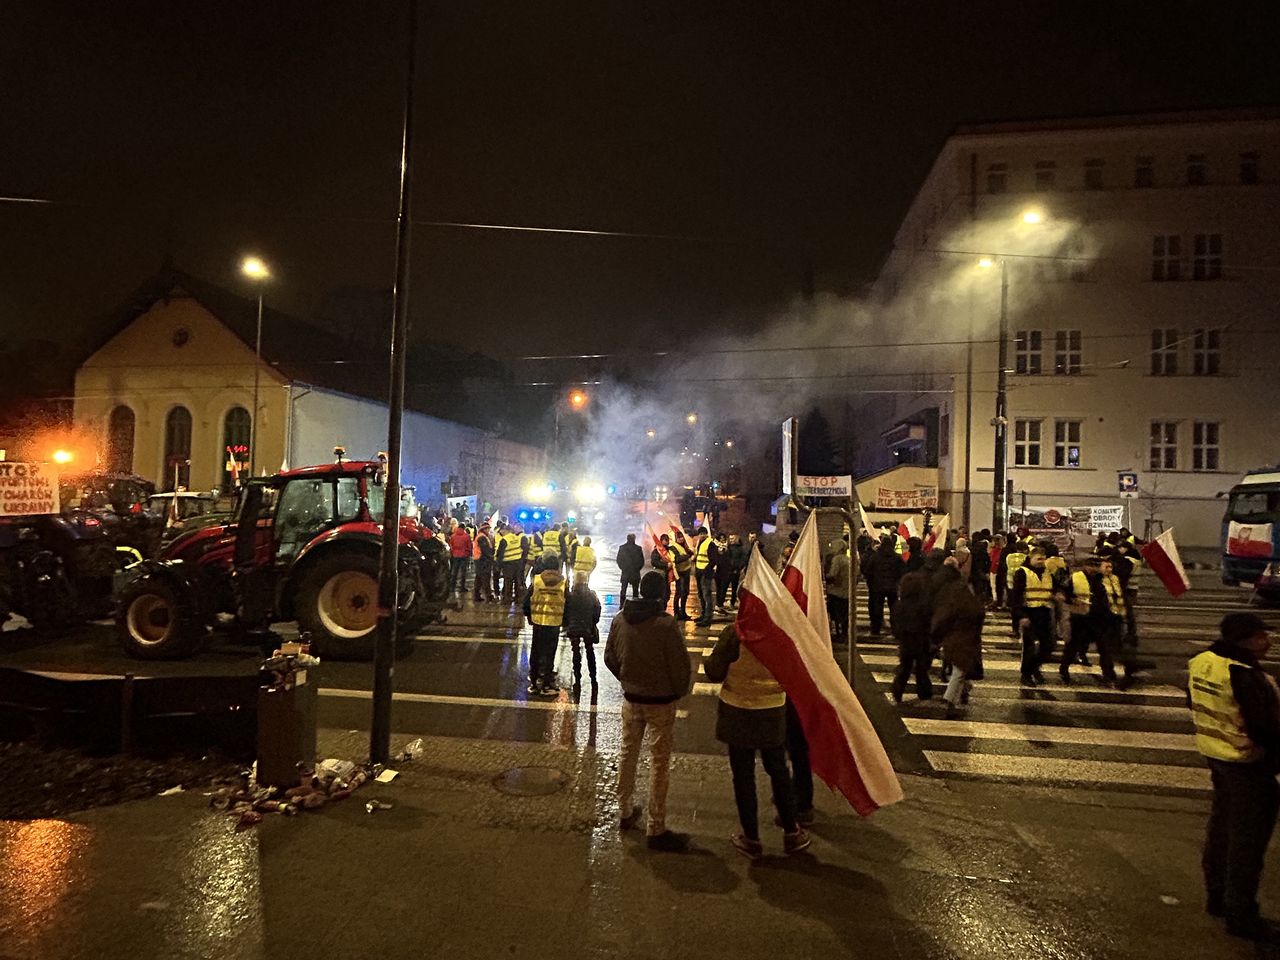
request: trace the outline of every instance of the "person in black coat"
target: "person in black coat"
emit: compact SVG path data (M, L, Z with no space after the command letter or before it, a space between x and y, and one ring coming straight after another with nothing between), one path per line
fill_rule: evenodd
M893 537L886 535L881 538L880 545L870 556L864 566L864 576L868 585L868 606L871 636L879 636L883 631L884 609L887 601L891 616L897 600L899 582L906 571L904 563L896 551Z
M620 573L621 583L619 604L625 603L627 596L627 586L631 585L633 598L638 598L640 575L644 565L644 555L643 550L636 542L636 534L628 534L625 543L618 548L616 560Z
M597 683L596 661L594 647L599 640L598 624L601 616L601 603L597 594L589 588L586 576L580 576L566 597L564 617L564 634L571 641L574 684L575 691L581 687L582 648L585 647L590 680L593 688Z

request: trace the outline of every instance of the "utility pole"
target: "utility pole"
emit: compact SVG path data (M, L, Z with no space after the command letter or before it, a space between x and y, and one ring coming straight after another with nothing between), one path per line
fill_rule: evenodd
M993 500L993 532L1006 529L1007 524L1006 486L1007 474L1007 433L1008 429L1007 406L1008 320L1008 285L1007 258L1000 259L1001 276L996 407L993 423L995 434Z
M373 706L370 745L370 761L385 764L390 757L391 715L394 674L395 642L397 630L401 452L408 325L413 153L412 148L413 108L418 10L417 0L408 0L407 58L403 112L401 168L397 225L396 267L393 300L393 318L390 353L389 420L379 579L379 616L374 649Z

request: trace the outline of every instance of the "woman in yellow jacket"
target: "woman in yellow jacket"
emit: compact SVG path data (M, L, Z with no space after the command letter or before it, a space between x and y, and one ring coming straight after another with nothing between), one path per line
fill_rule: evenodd
M752 860L764 855L758 828L758 804L755 779L755 756L758 751L772 785L773 800L778 814L776 822L784 829L784 849L789 854L808 848L810 841L808 833L798 825L795 795L786 757L786 696L781 686L760 660L741 644L734 624L725 627L704 666L708 680L722 684L719 697L716 730L716 738L727 744L741 829L731 840L736 849Z

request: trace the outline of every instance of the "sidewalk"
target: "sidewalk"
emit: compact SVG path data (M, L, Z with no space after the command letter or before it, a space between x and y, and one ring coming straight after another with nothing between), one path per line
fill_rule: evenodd
M1203 912L1198 865L1204 801L906 777L907 800L863 822L821 785L812 851L784 859L761 779L762 831L770 857L751 865L726 843L736 824L726 761L713 757L677 756L671 784L671 826L694 835L695 850L683 855L650 853L637 836L619 837L612 797L616 748L613 726L602 721L595 751L568 746L588 732L564 727L560 745L428 737L426 757L405 765L394 784L364 786L351 799L297 818L273 817L243 834L196 793L152 799L51 821L0 823L0 958L258 958L312 955L330 958L468 957L607 958L926 958L1256 956L1253 947L1227 938ZM492 778L513 767L553 767L567 775L567 785L550 796L515 797L495 790ZM322 754L357 757L367 752L365 734L323 731ZM1272 864L1263 899L1280 908L1280 871ZM375 797L395 806L369 815L364 804Z

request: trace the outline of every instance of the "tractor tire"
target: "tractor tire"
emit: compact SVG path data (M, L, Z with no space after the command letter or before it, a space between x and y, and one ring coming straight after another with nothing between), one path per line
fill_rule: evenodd
M295 605L300 634L310 636L312 654L325 659L363 661L372 660L378 622L378 560L359 553L343 552L320 558L304 574L298 586Z
M206 636L205 628L193 611L189 597L166 580L150 577L142 577L125 584L118 595L116 623L119 642L129 656L143 660L174 660L190 657L198 651Z

